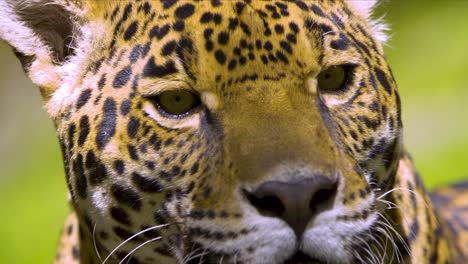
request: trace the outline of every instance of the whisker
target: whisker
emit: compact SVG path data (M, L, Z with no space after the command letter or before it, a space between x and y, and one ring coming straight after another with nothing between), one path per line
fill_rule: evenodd
M372 253L371 247L366 241L366 247L365 252L367 253L368 257L371 261L370 263L372 264L377 263L378 263L377 260L376 256Z
M382 236L378 236L380 240L379 240L381 244L382 240L384 240L385 244L385 245L380 244L383 246L384 246L384 249L381 264L386 259L387 253L388 242L390 242L394 252L395 252L395 249L398 250L394 241L393 237L392 237L387 233L389 232L380 220L379 221L377 225L374 229L376 231L381 234L382 234ZM392 256L392 260L393 260L393 254ZM391 261L390 261L391 264L393 262ZM397 254L400 252L396 253Z
M395 191L406 191L415 195L418 199L422 200L427 209L427 207L429 207L424 198L420 193L416 192L413 190L407 188L401 187L395 187L397 188L393 188L380 195L381 196L377 197L377 200L381 200L382 198Z
M411 256L411 250L409 246L403 238L395 229L389 222L387 218L385 216L381 215L383 221L381 223L383 228L388 231L392 231L408 253L409 256ZM403 261L403 256L399 248L393 240L392 238L392 242L395 250L394 250L397 255L398 261L400 264L400 260ZM401 256L401 260L400 258Z
M192 247L189 253L182 259L182 263L187 263L191 260L197 257L197 256L194 255L199 251L201 251L201 248L196 248L194 251L193 246L195 245L192 245Z
M202 257L207 254L209 253L205 251L207 250L205 248L201 253L197 254L193 254L196 252L202 250L200 249L196 249L196 250L190 253L191 254L186 256L187 259L182 263L187 263L194 259L198 258L199 256L200 258L200 259L199 263L203 263L200 261L202 261Z
M384 200L378 200L376 201L381 202L387 205L388 207L385 209L400 209L400 207L394 203L390 201Z
M374 247L379 255L377 255L378 261L377 263L383 263L383 258L384 260L385 254L384 256L385 249L381 243L381 241L377 239L377 237L370 234L369 235L369 236L373 242L374 240L375 242L376 247Z
M354 258L358 260L360 264L361 263L364 263L364 261L361 256L359 252L360 251L354 250L353 249L353 254Z
M97 246L96 235L96 230L97 224L94 224L93 230L92 233L92 237L94 249L100 261L101 262L102 262L102 258L101 257Z
M160 236L149 240L142 243L138 246L136 247L127 254L119 263L120 264L121 264L129 257L135 252L141 248L149 243L159 240L163 237Z
M394 252L397 258L398 263L400 263L400 259L402 259L402 255L396 244L393 239L389 234L389 230L384 226L385 227L380 227L376 230L380 233L384 235L387 239L386 241L390 241L392 245L393 249ZM393 259L394 256L392 254L392 260L391 258L390 263L392 263Z
M115 252L125 244L134 238L144 233L149 231L166 227L170 225L171 224L161 224L163 225L159 225L147 228L147 229L142 230L128 238L124 241L115 247L104 260L101 264L105 264Z
M199 262L201 264L202 264L204 260L203 261L203 257L207 254L207 249L205 248L201 255Z
M379 214L384 222L381 222L382 224L388 228L396 235L398 239L410 256L411 256L411 251L409 246L403 238L395 229L393 226L385 216L379 213ZM406 222L406 219L405 220Z
M399 264L400 262L400 258L398 257L402 255L394 240L394 238L390 235L390 231L383 225L380 222L381 226L378 227L377 231L382 234L383 234L382 239L384 239L385 243L385 249L386 249L391 246L393 253L394 254L390 254L391 258L389 263L393 263L393 261L396 254L398 261ZM385 255L387 255L387 249L385 252ZM390 245L388 243L389 241Z
M177 263L185 263L184 260L184 254L182 253L182 249L174 247L170 247L170 252L171 250L172 254L177 261Z
M372 238L373 240L373 235L368 230L366 233L362 234L362 237L358 236L356 236L356 239L360 241L362 243L363 247L361 248L364 254L365 252L367 256L361 256L369 260L365 263L379 263L378 260L377 256L374 256L376 255L372 253L372 247L367 239L368 238ZM358 243L356 243L356 245L361 245Z

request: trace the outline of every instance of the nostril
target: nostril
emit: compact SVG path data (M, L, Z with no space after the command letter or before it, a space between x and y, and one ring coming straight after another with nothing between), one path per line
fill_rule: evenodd
M332 207L336 195L337 185L336 181L332 177L319 176L308 178L301 180L285 182L275 181L264 182L253 191L249 191L242 189L243 194L250 204L256 208L259 213L264 216L279 218L286 222L293 230L298 237L301 236L310 220L318 213L322 212Z
M328 186L316 191L312 196L309 203L309 207L312 212L317 212L317 211L325 209L325 207L330 206L336 195L337 185L336 183L329 186Z
M258 197L253 194L248 192L244 190L243 192L250 203L252 205L258 210L260 214L267 216L271 216L278 217L282 216L285 210L285 207L281 201L278 197L272 195L268 195L263 197Z

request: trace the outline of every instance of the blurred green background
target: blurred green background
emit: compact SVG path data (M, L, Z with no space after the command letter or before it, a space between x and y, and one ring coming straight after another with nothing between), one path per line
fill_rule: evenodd
M468 1L395 0L382 3L377 10L377 14L386 14L386 20L392 29L391 38L386 49L389 62L393 69L402 99L406 146L412 153L417 166L429 188L463 179L468 179ZM0 263L51 263L55 253L59 230L68 210L65 180L59 148L54 132L53 125L42 108L39 92L24 76L20 66L7 46L3 42L0 46L0 202Z

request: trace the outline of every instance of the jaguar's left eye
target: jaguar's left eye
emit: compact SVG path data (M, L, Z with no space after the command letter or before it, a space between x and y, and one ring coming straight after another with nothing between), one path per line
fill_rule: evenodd
M156 105L159 111L167 116L174 118L182 117L191 113L200 106L201 102L199 96L192 92L187 90L177 90L173 91L168 91L157 94L153 101Z
M349 68L343 65L338 66L333 66L324 70L318 75L317 79L318 89L324 92L331 92L341 90L346 85L348 74Z

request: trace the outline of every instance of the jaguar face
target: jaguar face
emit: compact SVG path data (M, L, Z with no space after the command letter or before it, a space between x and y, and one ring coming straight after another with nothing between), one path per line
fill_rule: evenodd
M174 1L97 1L75 4L83 10L80 30L69 43L75 50L55 50L61 71L54 71L60 78L57 87L43 85L49 111L55 122L62 147L72 203L80 221L82 245L93 245L91 262L113 263L130 259L136 263L175 261L182 263L349 263L373 261L396 249L390 242L394 234L383 212L385 191L393 184L400 154L401 126L398 93L374 26L366 20L367 9L361 9L349 1L273 1L202 2ZM34 70L36 66L33 62L28 70Z

